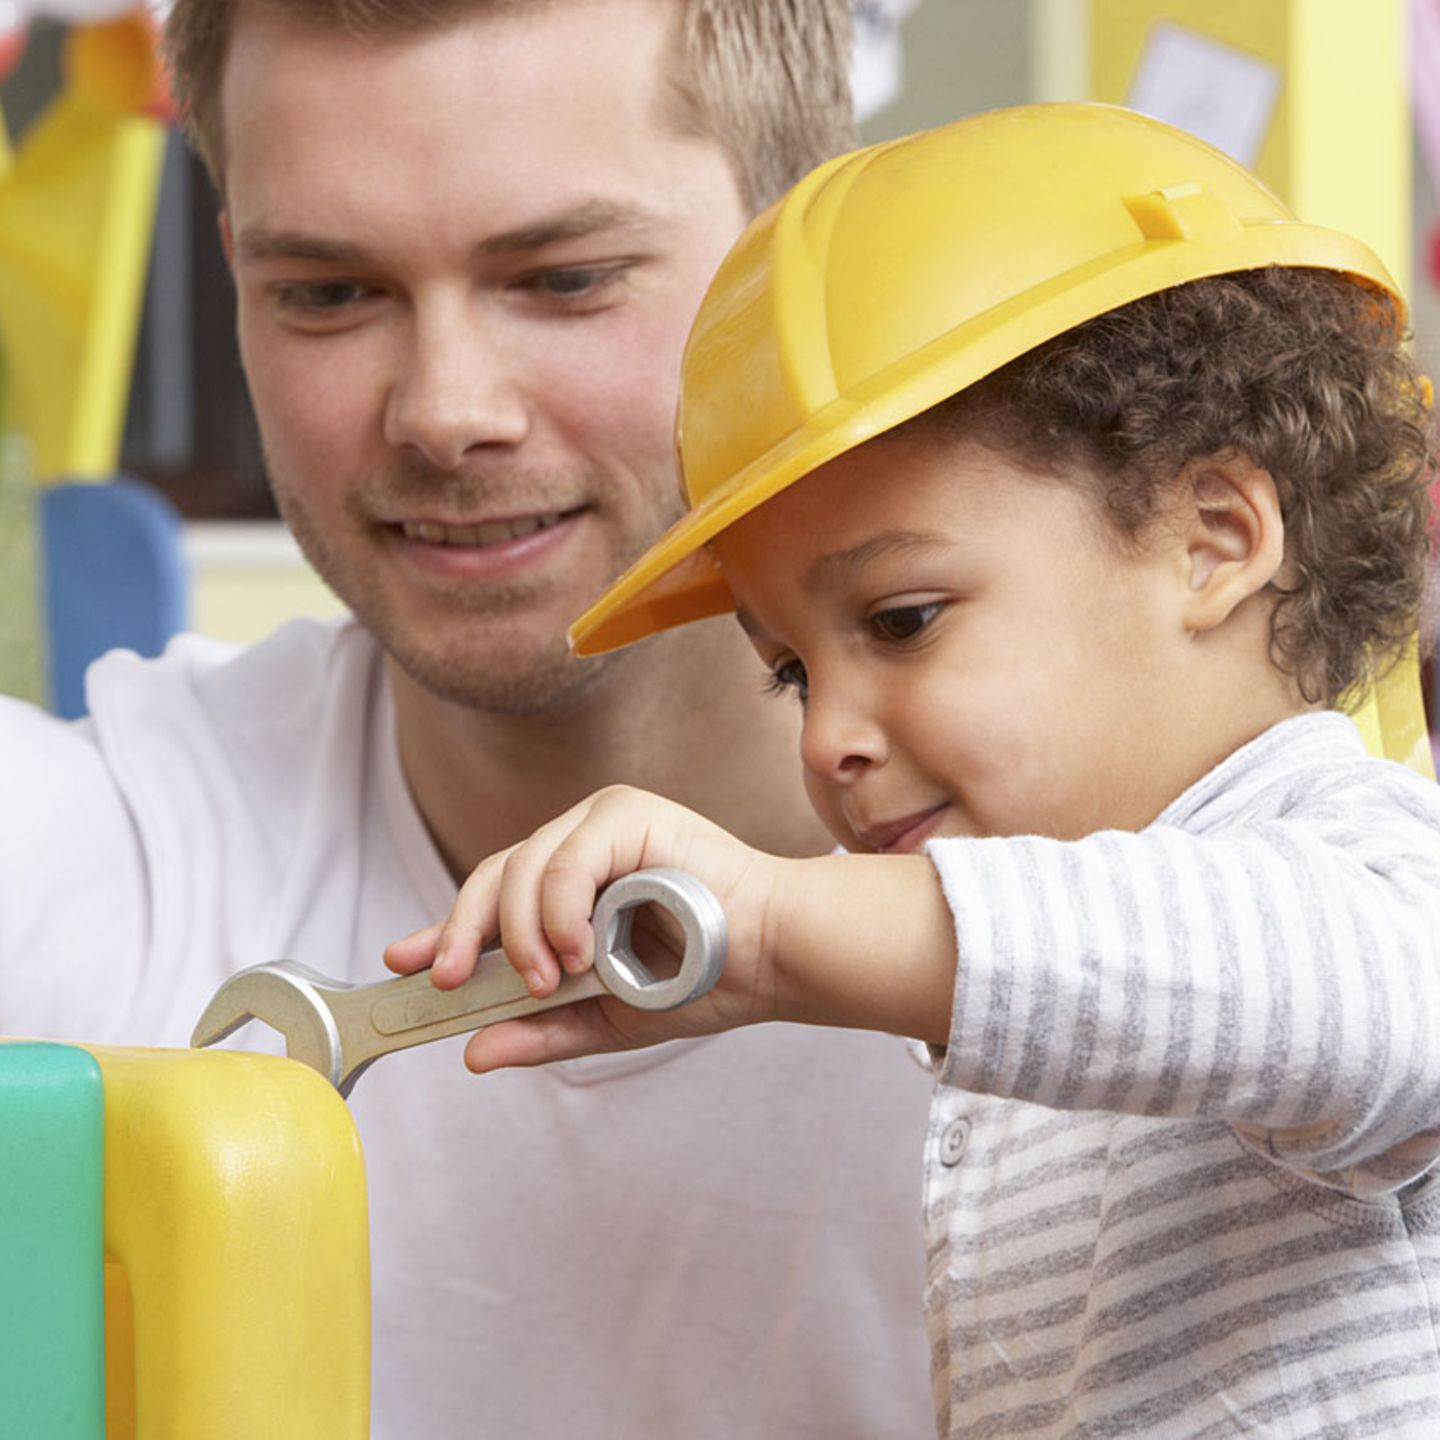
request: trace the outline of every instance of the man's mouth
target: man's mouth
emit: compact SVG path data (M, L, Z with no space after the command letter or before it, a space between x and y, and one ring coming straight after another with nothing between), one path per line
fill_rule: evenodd
M522 538L553 526L577 512L567 511L525 516L510 520L496 520L473 525L453 525L430 521L401 521L398 526L407 540L447 546L473 548L488 546Z

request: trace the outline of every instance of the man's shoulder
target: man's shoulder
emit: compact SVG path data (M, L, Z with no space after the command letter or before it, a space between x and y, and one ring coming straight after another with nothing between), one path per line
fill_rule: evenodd
M112 780L134 805L160 801L166 810L197 805L203 795L208 811L272 815L273 823L322 783L353 788L365 763L367 724L382 671L376 641L354 621L300 619L287 624L261 642L240 649L192 636L177 637L155 660L117 651L93 665L87 679L90 733Z
M122 698L142 703L177 685L202 689L210 685L243 687L300 680L309 682L329 674L336 663L355 662L369 664L376 647L372 636L350 617L324 619L305 617L291 620L260 641L241 646L186 632L174 638L159 657L143 658L130 651L115 650L92 664L85 679L91 710L102 709Z
M240 739L249 729L265 734L314 719L317 711L351 702L371 684L378 652L374 638L352 619L293 619L259 642L241 648L189 633L175 638L160 657L146 659L125 651L112 652L95 663L87 674L87 698L94 725L109 738L170 735L207 727Z

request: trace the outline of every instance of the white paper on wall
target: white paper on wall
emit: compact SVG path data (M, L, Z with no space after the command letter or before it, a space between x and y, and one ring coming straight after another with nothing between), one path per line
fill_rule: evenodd
M0 0L0 33L21 29L35 19L47 19L71 23L94 23L117 18L145 7L158 19L163 19L170 7L170 0Z
M1416 131L1420 153L1429 173L1433 192L1440 197L1440 0L1411 0L1411 94Z
M1159 22L1150 29L1126 99L1127 106L1197 135L1248 167L1254 164L1269 125L1279 90L1281 74L1276 66L1252 54L1171 22Z

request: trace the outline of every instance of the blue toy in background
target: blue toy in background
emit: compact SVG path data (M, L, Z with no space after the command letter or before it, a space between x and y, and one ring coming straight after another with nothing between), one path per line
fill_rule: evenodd
M186 625L188 581L182 553L180 515L170 501L147 483L119 475L108 483L81 482L52 484L39 491L42 567L52 710L67 719L85 715L84 672L89 663L110 649L127 648L147 657L160 654L168 640Z

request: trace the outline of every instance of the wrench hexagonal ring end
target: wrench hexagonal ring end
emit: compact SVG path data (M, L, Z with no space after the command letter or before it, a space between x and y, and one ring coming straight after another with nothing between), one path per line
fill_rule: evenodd
M592 921L596 939L596 967L608 991L634 1008L655 1011L674 1009L710 991L723 971L727 948L727 928L723 909L708 887L687 872L662 866L627 874L614 882L600 896ZM629 939L634 910L651 902L666 910L681 926L686 941L677 975L657 981L634 952Z

